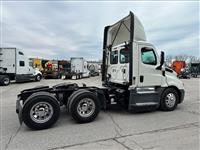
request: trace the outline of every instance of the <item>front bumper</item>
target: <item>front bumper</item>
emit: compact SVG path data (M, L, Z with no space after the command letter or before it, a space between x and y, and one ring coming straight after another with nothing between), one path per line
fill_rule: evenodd
M183 89L181 89L180 92L180 99L179 103L182 103L184 99L185 94L185 90Z
M21 125L23 121L22 116L22 111L23 107L22 102L24 101L20 100L20 98L18 98L18 100L16 102L16 113L18 114L18 118Z

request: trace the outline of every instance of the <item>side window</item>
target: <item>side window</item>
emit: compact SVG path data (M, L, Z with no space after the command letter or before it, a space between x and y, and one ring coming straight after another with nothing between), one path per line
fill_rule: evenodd
M29 62L29 66L32 67L34 66L33 63L34 62ZM35 68L36 66L37 68L37 64L35 64Z
M157 63L156 56L154 50L149 48L142 48L141 52L142 56L141 55L142 59L142 62L145 64L152 65L156 65Z
M19 65L22 67L25 66L25 62L23 61L19 61Z
M19 51L19 53L18 51L19 55L24 55L23 52Z
M110 64L117 64L118 62L118 51L111 51L110 56Z
M129 63L129 50L127 49L121 49L120 52L120 62L121 64L125 63Z

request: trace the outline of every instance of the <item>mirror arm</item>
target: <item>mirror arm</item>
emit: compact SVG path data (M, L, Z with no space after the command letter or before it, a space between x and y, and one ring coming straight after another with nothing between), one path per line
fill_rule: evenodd
M156 70L161 70L162 69L162 65L160 65L156 67Z

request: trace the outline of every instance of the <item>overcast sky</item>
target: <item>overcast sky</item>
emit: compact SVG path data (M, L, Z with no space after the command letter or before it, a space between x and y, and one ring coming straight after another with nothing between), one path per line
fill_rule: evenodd
M4 2L1 3L1 46L6 47L16 47L24 50L25 53L30 57L48 58L57 59L68 59L71 57L82 56L89 60L101 59L102 51L103 32L104 26L112 24L129 14L130 10L139 17L144 26L146 32L147 40L155 45L158 50L164 50L167 55L176 55L185 54L199 56L199 42L200 38L199 33L199 2L60 2Z

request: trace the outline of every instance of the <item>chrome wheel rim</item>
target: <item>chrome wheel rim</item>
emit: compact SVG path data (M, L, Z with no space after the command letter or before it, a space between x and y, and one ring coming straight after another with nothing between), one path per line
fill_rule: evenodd
M9 78L5 78L4 81L4 83L5 85L9 84L10 81Z
M53 114L53 107L47 102L39 102L37 103L32 107L30 112L30 116L33 121L37 123L44 123L48 121L52 118Z
M176 97L173 93L169 93L169 95L168 93L165 99L165 102L167 106L167 107L171 108L174 107L176 101Z
M95 109L95 104L93 100L89 98L85 98L81 100L78 104L77 110L78 114L82 117L88 117L92 115L94 113Z

